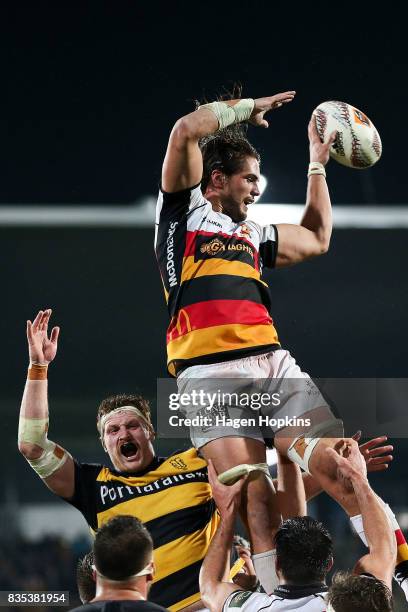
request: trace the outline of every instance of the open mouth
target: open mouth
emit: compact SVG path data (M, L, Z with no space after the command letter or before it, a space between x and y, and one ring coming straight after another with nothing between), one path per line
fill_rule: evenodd
M128 459L132 459L135 458L138 452L138 448L136 444L130 441L127 441L121 445L120 450L121 454Z

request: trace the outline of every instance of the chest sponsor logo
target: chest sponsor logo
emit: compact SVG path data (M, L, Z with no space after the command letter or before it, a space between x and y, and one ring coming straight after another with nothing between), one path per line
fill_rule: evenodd
M98 505L106 509L129 500L151 494L157 493L174 486L181 485L191 482L200 482L207 483L207 475L205 471L200 471L191 472L163 477L144 485L142 484L138 485L124 484L121 482L115 482L99 483L99 494ZM174 466L180 469L185 469L178 466Z
M200 252L208 255L213 256L220 252L225 250L225 246L222 241L217 238L213 238L210 242L203 244L200 248Z
M195 260L196 261L214 258L220 258L230 260L238 260L249 264L254 267L255 251L254 247L235 236L228 237L218 236L213 237L199 236L196 243Z

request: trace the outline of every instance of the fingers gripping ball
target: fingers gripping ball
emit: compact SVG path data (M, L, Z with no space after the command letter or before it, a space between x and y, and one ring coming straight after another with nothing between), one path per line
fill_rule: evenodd
M379 133L367 115L352 105L338 101L328 101L320 104L313 112L316 119L316 124L320 139L325 143L332 131L337 131L337 136L330 149L330 156L341 164L351 168L362 169L371 167L380 159L382 152L382 145Z

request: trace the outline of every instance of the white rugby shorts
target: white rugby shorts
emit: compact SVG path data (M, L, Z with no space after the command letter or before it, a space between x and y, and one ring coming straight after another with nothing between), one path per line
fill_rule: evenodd
M328 412L328 418L333 415L319 390L308 374L302 371L288 351L282 349L230 361L187 367L177 378L178 392L193 399L183 409L183 413L195 423L189 427L192 444L198 449L212 440L224 437L249 437L264 442L272 439L277 431L292 426L303 426L304 420L302 416L317 408L325 408ZM310 428L305 421L305 432Z

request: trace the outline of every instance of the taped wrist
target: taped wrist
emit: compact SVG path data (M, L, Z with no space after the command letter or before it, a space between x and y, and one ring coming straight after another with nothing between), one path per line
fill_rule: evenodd
M308 169L308 177L309 177L313 175L321 175L325 177L326 177L326 172L325 168L323 164L319 162L310 162Z
M37 445L44 450L38 459L26 459L37 474L43 479L47 478L63 465L70 455L64 449L48 439L47 436L49 422L49 418L27 418L20 415L18 434L18 443L24 442Z
M242 122L249 119L252 113L255 104L253 99L241 99L233 106L228 105L226 102L214 102L200 106L199 109L205 108L211 111L216 117L218 121L218 126L220 130L230 125Z
M30 380L47 380L48 364L30 363L28 370L27 377Z

